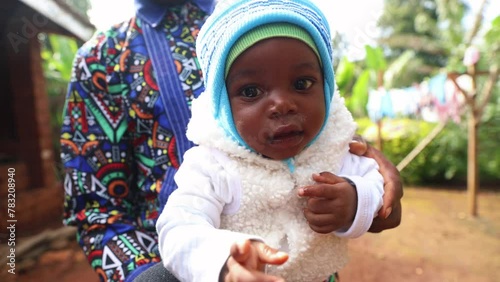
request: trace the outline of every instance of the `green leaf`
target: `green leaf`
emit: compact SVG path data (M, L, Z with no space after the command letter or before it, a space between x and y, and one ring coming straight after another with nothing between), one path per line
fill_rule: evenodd
M336 82L340 92L343 94L345 93L345 89L354 78L354 76L355 64L351 62L344 56L341 60L337 68L336 75L335 74Z
M365 45L366 57L365 59L367 67L370 69L379 71L380 70L385 70L387 65L382 49L379 47L374 48L368 45Z
M494 45L494 44L498 45L500 40L499 41L500 35L500 16L497 16L496 18L492 20L490 28L486 33L484 37L486 42L490 45Z
M364 70L358 78L354 86L353 87L353 91L352 95L349 100L349 108L353 114L358 116L362 115L366 115L366 105L368 101L368 92L371 82L371 70Z
M69 81L71 77L71 73L73 60L78 48L78 46L75 39L59 35L53 34L48 35L52 51L52 57L48 59L50 63L54 65L56 70L60 73L62 79Z

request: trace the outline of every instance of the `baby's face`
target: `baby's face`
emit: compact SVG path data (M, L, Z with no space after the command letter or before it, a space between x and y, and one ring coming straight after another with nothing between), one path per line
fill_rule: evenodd
M231 66L227 76L226 83L234 122L237 130L241 137L252 149L261 154L272 159L281 160L292 157L300 153L319 132L325 119L324 81L318 58L312 49L302 41L290 38L272 38L260 41L242 53Z

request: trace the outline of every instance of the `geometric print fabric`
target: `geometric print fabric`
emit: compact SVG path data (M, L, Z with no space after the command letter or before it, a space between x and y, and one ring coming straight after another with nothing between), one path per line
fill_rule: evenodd
M78 226L78 240L92 265L103 281L123 281L128 274L141 265L159 261L155 224L159 214L158 194L166 171L175 170L179 167L175 136L167 119L159 94L158 86L142 32L143 22L137 17L97 34L79 50L74 62L73 74L68 90L61 134L61 157L65 171L64 187L65 193L64 224ZM207 15L193 4L187 3L182 7L168 10L162 22L182 88L187 110L191 105L191 101L204 90L202 76L196 56L194 43L199 30Z

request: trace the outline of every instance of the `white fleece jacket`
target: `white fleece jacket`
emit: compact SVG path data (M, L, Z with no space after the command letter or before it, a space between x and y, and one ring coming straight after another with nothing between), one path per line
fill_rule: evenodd
M230 247L234 242L243 239L258 239L289 253L289 259L283 266L269 267L269 273L283 277L288 281L322 281L342 268L347 261L347 238L358 237L367 231L382 204L383 181L375 161L348 153L348 145L356 127L338 92L334 96L327 126L314 143L294 158L295 171L291 173L287 164L282 161L266 159L229 140L213 118L202 94L193 104L193 116L188 126L187 137L200 146L192 148L185 154L183 162L175 177L178 188L170 197L157 223L160 252L165 267L182 281L217 281L220 271L228 256ZM304 200L297 196L297 189L313 183L311 174L326 171L350 178L356 185L358 204L355 220L349 229L328 234L319 234L311 230L303 214Z

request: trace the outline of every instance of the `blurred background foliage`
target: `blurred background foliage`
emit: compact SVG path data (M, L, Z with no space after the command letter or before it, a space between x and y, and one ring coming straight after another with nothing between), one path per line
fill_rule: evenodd
M477 68L486 71L493 63L499 63L500 35L500 16L487 23L482 17L482 11L487 8L487 0L483 4L481 10L474 17L473 24L466 27L462 22L470 7L460 0L384 0L384 10L377 24L381 31L376 46L365 46L366 55L364 60L352 61L346 56L349 44L341 33L335 36L333 43L335 50L336 82L341 93L346 99L346 103L360 125L358 132L370 141L375 141L376 126L367 116L366 106L369 90L382 86L386 88L404 88L423 81L442 71L464 73L466 69L462 62L466 48L473 45L482 53ZM444 130L401 172L405 184L447 184L462 185L466 182L467 168L467 116L463 115L460 123L448 122ZM62 121L62 111L68 83L71 77L72 62L78 48L83 42L55 34L43 34L39 37L42 44L42 54L48 93L51 102L52 122L54 145L59 152L59 132ZM485 110L479 131L479 170L482 184L500 186L500 102L499 83L497 79L492 96ZM433 129L436 124L408 118L396 118L384 120L384 128L382 135L384 142L383 153L396 165ZM85 15L90 6L88 1L66 0L67 3L76 7ZM478 86L482 87L487 77L478 77Z
M48 93L51 113L51 125L52 141L55 151L56 163L60 163L59 159L60 145L59 139L60 137L60 129L63 121L62 115L68 84L71 78L71 73L74 57L80 44L76 39L56 34L40 34L39 39L42 45L41 56L43 60L43 68L46 81L47 95ZM57 173L61 170L57 169Z
M467 175L467 127L465 123L456 124L450 121L442 132L411 162L401 172L404 183L408 185L431 185L461 186L466 183ZM384 143L383 152L394 164L398 164L402 159L410 153L417 144L429 134L436 124L419 120L402 118L400 119L385 120L383 133ZM497 108L497 114L483 125L479 133L480 150L478 160L481 179L481 184L491 187L498 187L500 166L500 152L498 148L500 132L500 112ZM376 125L368 118L357 118L359 128L357 132L369 141L374 142L376 137Z
M473 17L472 24L465 26L463 22L469 7L461 0L384 0L384 10L378 23L381 32L377 46L365 46L366 55L363 61L351 61L346 57L341 58L336 69L336 81L340 92L346 99L346 103L359 124L358 132L374 144L377 132L376 124L367 118L366 108L369 90L381 87L387 89L408 87L426 80L441 72L451 72L464 73L467 69L463 62L464 54L469 46L475 46L480 52L481 56L477 66L477 70L488 71L493 64L499 64L500 34L500 16L489 22L485 21L482 15L487 6L487 1L483 1L480 9ZM467 173L467 111L462 116L460 123L448 122L444 129L401 173L405 184L449 184L462 185L466 183ZM482 117L479 129L479 140L478 159L480 179L482 185L500 186L500 110L499 82L497 79L491 97ZM429 134L436 125L419 120L402 118L390 119L384 118L382 137L384 141L383 152L394 164L398 164L423 139ZM478 93L483 90L487 76L477 76ZM344 45L335 44L337 49Z

